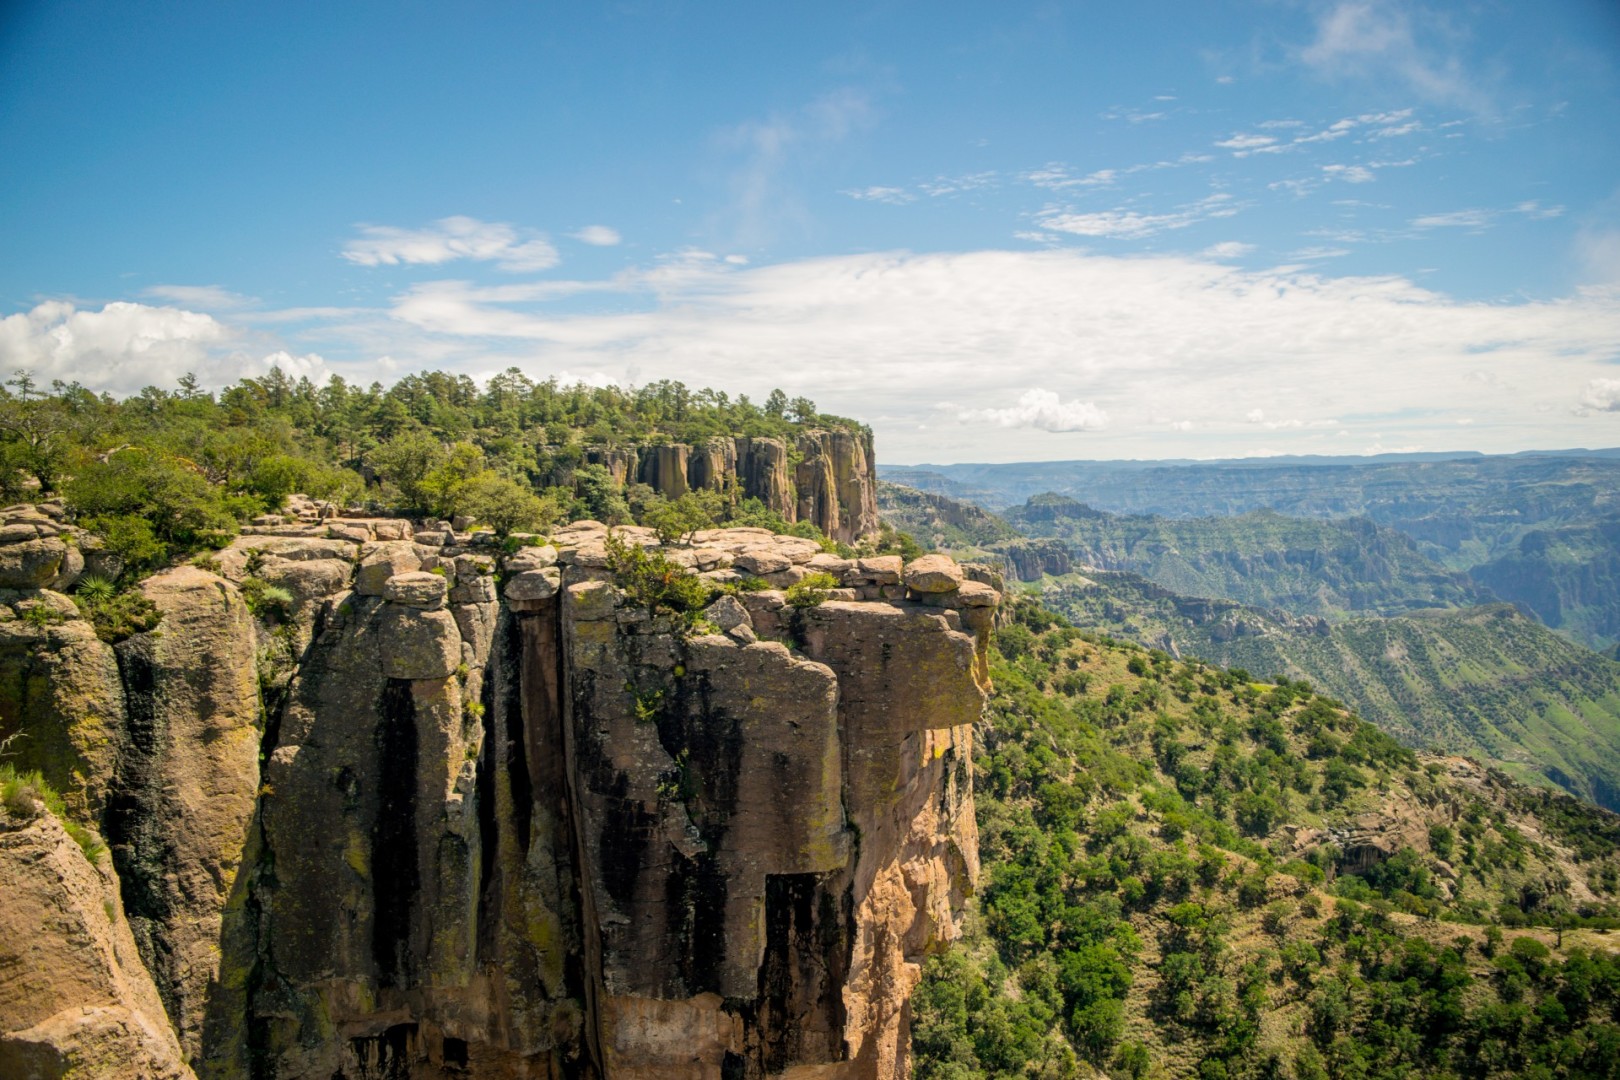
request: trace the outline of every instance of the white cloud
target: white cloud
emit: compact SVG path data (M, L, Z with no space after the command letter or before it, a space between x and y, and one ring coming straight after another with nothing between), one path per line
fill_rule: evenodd
M1063 402L1057 393L1034 387L1022 394L1016 405L1007 408L971 410L952 407L961 423L985 423L1004 428L1030 428L1057 433L1096 430L1107 426L1108 415L1092 403L1076 400Z
M1277 142L1276 137L1254 134L1239 134L1214 144L1219 147L1236 151L1250 151L1272 146Z
M1212 245L1204 250L1201 254L1206 257L1217 259L1238 259L1251 253L1257 249L1253 244L1235 241L1226 241Z
M890 186L870 186L862 189L846 190L841 193L855 200L879 202L894 205L901 205L915 201L915 196L902 188Z
M1611 412L1620 411L1620 379L1606 378L1596 378L1588 383L1580 399L1581 408L1588 410Z
M194 286L171 284L159 284L143 290L143 295L181 305L188 308L221 311L231 311L250 306L258 302L254 298L243 296L217 285Z
M606 225L587 225L569 236L587 245L604 247L615 246L622 242L621 234L616 230Z
M1491 224L1495 216L1493 211L1475 209L1463 210L1422 216L1412 220L1411 224L1419 229L1440 228L1464 228L1474 230L1484 229Z
M1184 228L1206 220L1235 216L1241 209L1228 194L1218 193L1164 214L1143 214L1129 210L1077 213L1053 209L1038 215L1038 222L1045 228L1084 236L1142 238L1166 231Z
M131 393L147 385L172 386L189 371L208 383L214 348L228 342L232 333L212 316L170 307L157 307L128 302L108 303L100 311L78 310L72 303L53 301L39 304L30 311L0 318L0 368L7 372L29 369L42 384L52 380L77 381L95 389Z
M0 319L0 372L31 371L38 382L78 382L96 390L128 394L150 385L171 389L187 373L194 374L204 386L219 387L244 377L263 375L276 366L291 376L323 381L330 371L320 354L295 355L283 349L264 352L252 349L242 333L204 313L128 302L112 302L98 311L81 310L71 303L55 301Z
M1352 183L1367 183L1375 180L1375 175L1371 169L1360 165L1329 164L1321 166L1323 173L1330 178Z
M1423 97L1485 113L1490 111L1489 99L1465 70L1462 62L1442 38L1448 24L1390 0L1342 0L1322 10L1314 42L1297 51L1298 59L1322 75L1331 79L1358 78L1373 81L1398 80ZM1426 21L1421 25L1414 25L1414 13ZM1429 39L1420 41L1420 32Z
M815 399L822 409L873 421L882 461L1031 459L1051 454L1049 427L1108 418L1107 428L1088 433L1088 457L1231 456L1260 449L1331 453L1363 444L1454 446L1463 430L1474 449L1612 443L1611 393L1620 328L1620 290L1594 286L1551 301L1461 302L1397 277L1330 276L1315 269L1250 269L1186 255L1116 257L1063 248L936 254L881 252L740 267L714 252L690 251L600 279L478 285L454 281L415 282L381 309L319 309L308 322L272 322L260 311L236 319L131 303L83 312L58 302L0 320L0 367L126 393L148 383L171 387L186 370L217 386L285 351L282 367L317 376L324 367L365 382L430 367L477 376L516 364L532 374L643 383L666 377L761 396L774 386ZM983 416L969 424L935 424L942 398ZM254 337L268 325L287 335L285 342ZM1019 399L1011 388L1040 388L1041 397ZM1584 388L1597 396L1578 412Z
M465 216L451 216L420 229L407 229L390 226L363 225L358 227L360 236L346 244L342 253L344 258L355 264L371 267L382 265L434 265L461 259L494 262L500 269L516 272L542 271L555 266L559 260L557 251L542 235L502 223L489 223Z

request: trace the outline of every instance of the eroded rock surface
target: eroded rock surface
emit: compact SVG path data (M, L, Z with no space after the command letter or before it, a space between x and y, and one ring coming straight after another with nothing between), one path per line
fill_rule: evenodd
M67 598L42 589L0 595L0 722L61 730L62 783L86 821L104 821L124 900L104 912L106 988L75 986L46 1013L0 1011L7 1032L57 1025L18 1052L107 1062L108 1075L149 1075L233 1078L649 1077L894 1077L907 1070L907 1002L924 954L948 939L978 871L968 761L985 689L984 646L1000 593L944 559L910 574L898 557L839 559L813 542L756 529L706 530L659 552L680 572L740 588L718 597L700 623L641 606L617 586L610 540L656 549L652 531L579 521L514 552L446 523L348 517L302 499L285 515L267 515L204 567L177 567L143 583L163 624L112 649L96 641ZM788 499L786 448L769 440L715 440L695 454L653 458L701 487L769 460ZM861 493L839 463L861 448L832 441L815 449L817 511L861 527ZM820 606L794 607L782 591L813 572L837 578ZM245 601L269 584L288 590L254 618ZM37 660L43 642L55 646L55 668Z

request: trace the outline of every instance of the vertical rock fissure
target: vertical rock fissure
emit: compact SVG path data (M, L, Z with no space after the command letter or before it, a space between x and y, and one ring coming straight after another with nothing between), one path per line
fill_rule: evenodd
M115 651L126 702L125 744L119 756L102 828L119 878L121 898L143 962L152 977L172 1023L180 1024L180 1003L177 999L172 960L160 930L171 913L161 879L170 851L164 834L159 760L164 748L163 720L155 704L156 672L148 634L123 641Z
M372 931L372 952L380 987L405 987L411 983L412 953L411 925L413 901L420 887L417 844L416 811L418 744L414 701L409 680L389 679L381 699L381 722L378 728L379 760L382 766L377 817L372 830L372 851L388 855L375 861L373 873L374 921Z

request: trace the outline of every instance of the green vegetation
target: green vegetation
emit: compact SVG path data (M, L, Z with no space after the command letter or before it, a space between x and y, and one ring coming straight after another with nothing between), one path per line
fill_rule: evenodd
M98 862L105 848L95 834L72 819L68 814L62 799L38 771L19 773L12 764L0 762L0 803L10 815L25 820L32 819L42 808L60 820L65 830L92 863Z
M922 492L896 484L880 481L877 486L878 507L885 522L913 537L928 550L947 550L964 559L983 555L991 545L1019 537L1019 532L1005 521L971 504Z
M1132 575L1093 573L1087 585L1054 580L1046 600L1081 625L1217 663L1305 679L1345 701L1386 730L1412 743L1499 761L1521 778L1553 783L1607 807L1620 809L1620 663L1579 647L1505 605L1414 613L1392 619L1360 618L1332 624L1221 601L1178 596Z
M684 566L670 560L662 552L626 542L610 533L606 540L608 568L614 576L614 583L635 603L654 615L665 613L677 615L689 626L696 623L699 612L711 602L715 589Z
M1423 760L1299 680L1269 683L1078 630L1038 604L1022 601L996 642L991 671L997 688L978 738L975 782L983 871L963 942L930 962L914 999L913 1045L918 1077L1068 1077L1100 1069L1115 1077L1337 1077L1612 1076L1620 1069L1620 961L1599 930L1618 916L1616 816L1476 769Z
M827 599L829 591L839 586L839 581L832 574L815 571L787 588L785 595L786 602L791 606L797 608L817 607Z
M1538 529L1526 533L1509 549L1468 571L1471 577L1505 600L1524 605L1547 626L1557 629L1599 651L1620 642L1620 516L1610 516L1592 521Z
M360 500L373 509L448 518L464 515L504 536L586 516L614 524L654 519L666 533L727 521L790 528L780 517L733 491L697 493L668 503L644 484L619 482L594 457L618 448L718 436L776 436L789 442L809 427L862 431L854 422L818 413L811 401L775 394L764 404L666 381L631 390L536 383L513 368L480 386L468 378L436 373L409 376L391 387L350 385L338 376L321 386L274 371L265 377L243 380L217 395L202 393L188 376L176 390L149 388L123 401L59 381L44 392L24 373L0 388L0 495L11 501L48 495L63 498L76 523L101 537L124 566L120 582L228 542L251 516L278 510L293 491L345 503Z

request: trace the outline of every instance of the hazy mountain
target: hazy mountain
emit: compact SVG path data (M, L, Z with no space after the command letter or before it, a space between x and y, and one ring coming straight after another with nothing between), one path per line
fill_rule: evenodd
M1389 615L1430 607L1469 606L1496 598L1473 582L1425 557L1409 537L1365 518L1328 520L1288 517L1266 509L1229 517L1170 518L1153 515L1118 515L1100 512L1065 496L1045 494L1004 512L1007 520L1027 536L1061 540L1079 567L1131 571L1179 593L1235 601L1336 618L1358 613Z

